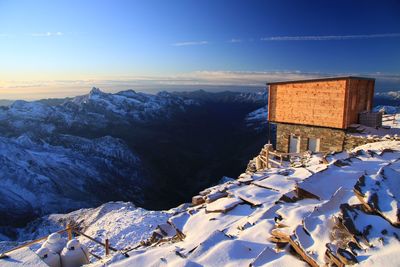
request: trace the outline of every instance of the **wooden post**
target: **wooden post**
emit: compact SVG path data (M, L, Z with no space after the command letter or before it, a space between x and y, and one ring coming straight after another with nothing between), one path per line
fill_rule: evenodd
M258 156L254 158L255 160L256 166L256 170L258 171L263 169L263 163L259 156Z
M71 240L73 237L72 229L72 225L69 223L68 222L67 228L68 240Z
M269 166L269 149L267 149L266 152L266 165L268 166L266 166L268 170Z
M105 252L106 256L108 256L110 251L108 250L110 250L109 245L109 239L106 239L105 242Z

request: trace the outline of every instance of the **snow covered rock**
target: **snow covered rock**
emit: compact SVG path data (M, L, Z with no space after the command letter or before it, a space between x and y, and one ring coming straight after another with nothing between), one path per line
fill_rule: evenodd
M370 212L376 212L380 214L392 224L396 226L400 226L400 173L387 166L380 169L376 175L363 176L358 181L354 189L356 194L360 200Z
M65 247L61 253L61 262L63 267L79 267L90 262L89 259L89 254L86 247L80 244L78 240L74 239L73 239L68 242L66 247Z
M42 248L45 248L52 252L57 253L55 254L60 254L62 250L63 250L67 243L67 241L66 239L61 237L61 235L57 233L54 233L50 235L49 236L45 242L42 246Z
M358 148L357 153L341 153L329 155L322 164L314 154L309 162L300 168L271 169L253 174L242 175L240 179L247 178L246 182L232 181L203 190L199 195L211 200L202 205L192 206L184 206L164 213L157 213L157 220L152 221L152 226L147 228L143 224L139 227L133 227L135 223L140 225L139 221L132 221L135 213L121 211L126 206L119 203L111 203L89 212L81 211L68 217L74 217L78 225L94 224L85 228L85 233L103 239L108 231L113 240L110 244L115 244L129 256L128 258L119 253L101 262L94 262L91 266L164 266L304 266L306 262L314 266L357 264L361 266L371 266L378 264L389 267L398 265L400 244L400 228L393 225L388 220L393 214L384 216L369 212L363 208L368 199L363 203L355 194L355 188L364 196L379 194L381 212L387 211L386 206L395 207L392 201L397 195L397 173L400 169L400 142L386 141ZM134 247L126 235L136 236L138 241ZM299 188L308 194L295 196ZM140 233L147 232L146 238L140 239ZM284 198L283 195L294 195L290 198ZM298 256L293 256L292 247ZM369 177L364 182L361 177ZM139 242L146 239L150 242ZM157 238L148 238L157 235Z
M307 166L296 169L288 168L283 171L271 169L256 175L249 174L248 181L234 184L230 182L207 189L200 193L201 197L219 194L217 199L206 204L188 208L178 213L169 219L169 223L176 229L183 233L183 240L141 247L128 253L130 257L122 260L115 257L109 261L110 266L158 265L179 266L184 265L205 266L306 266L305 260L313 266L355 264L370 266L375 262L384 263L388 266L396 266L396 262L399 258L395 251L399 249L399 229L391 225L388 221L377 215L365 213L360 202L353 191L354 187L362 176L375 174L383 167L397 172L400 166L397 162L400 158L399 141L395 144L388 142L371 144L367 147L377 153L338 154L327 157L323 169L319 160L311 160ZM293 197L289 203L282 196L296 191L296 187L313 194L314 198L301 198ZM375 188L382 194L393 195L387 187ZM383 153L379 153L388 145L395 149ZM292 246L299 256L295 258L289 250ZM382 173L394 178L393 172L386 171ZM339 159L347 164L334 164ZM221 195L222 191L229 195Z
M373 112L383 112L385 114L394 114L398 113L398 107L392 106L388 106L384 105L386 106L378 105L380 106L377 106L373 108Z
M48 249L47 247L43 247L36 251L36 253L43 261L45 263L50 267L61 267L61 259L59 253L57 253Z

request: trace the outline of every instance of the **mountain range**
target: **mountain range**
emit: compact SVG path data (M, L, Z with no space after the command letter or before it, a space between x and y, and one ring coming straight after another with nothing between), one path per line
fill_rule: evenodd
M2 184L0 198L0 226L3 232L12 235L7 229L25 224L33 219L50 213L67 212L81 208L91 208L110 201L129 201L140 207L156 210L164 210L189 201L192 196L203 189L216 184L224 176L235 177L244 170L248 162L268 140L273 138L274 131L268 131L267 112L267 91L251 92L224 92L212 93L201 90L190 92L161 92L154 95L127 90L116 93L106 93L95 87L88 94L71 98L59 99L47 99L30 102L19 100L0 108L0 180ZM399 105L397 93L376 94L375 103L381 105Z
M0 191L0 225L6 234L9 226L21 226L33 219L49 213L66 212L85 207L93 207L112 200L130 201L142 207L156 209L165 209L186 201L198 190L216 183L224 175L237 175L247 163L248 158L254 154L266 139L265 123L249 122L247 117L249 113L266 105L266 92L247 93L231 92L210 93L202 90L191 92L177 93L161 92L154 95L127 90L112 94L93 88L88 94L72 98L39 100L30 102L18 100L9 105L0 107L0 180L2 184ZM255 127L262 131L254 131Z

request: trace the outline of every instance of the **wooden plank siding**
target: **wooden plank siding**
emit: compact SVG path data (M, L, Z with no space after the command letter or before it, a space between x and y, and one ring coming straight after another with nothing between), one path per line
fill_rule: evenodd
M349 92L348 96L350 97L346 110L347 110L346 115L347 113L346 119L345 128L352 124L358 123L358 113L365 111L370 111L372 108L372 104L374 89L374 80L363 80L349 79L347 88Z
M358 116L359 112L371 110L372 104L374 85L374 80L360 78L346 77L334 79L333 78L304 81L299 81L269 84L268 115L268 120L271 122L296 124L345 129L351 124L358 122Z

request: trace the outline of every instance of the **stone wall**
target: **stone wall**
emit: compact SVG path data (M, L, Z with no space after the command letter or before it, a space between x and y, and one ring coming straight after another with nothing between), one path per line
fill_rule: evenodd
M360 136L348 134L345 137L344 146L344 150L351 150L355 148L356 147L370 143L393 140L396 141L400 141L400 136L396 135L386 136Z
M322 127L307 126L294 124L287 124L277 123L277 137L276 150L282 152L289 152L289 145L290 135L293 134L300 136L300 152L308 151L308 138L320 138L320 152L342 151L344 143L345 135L345 130Z

